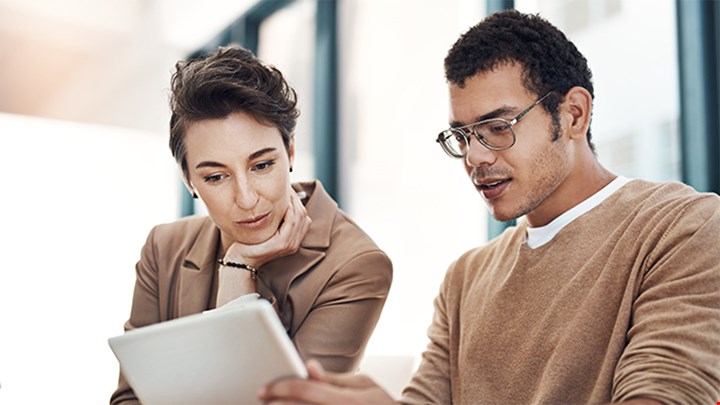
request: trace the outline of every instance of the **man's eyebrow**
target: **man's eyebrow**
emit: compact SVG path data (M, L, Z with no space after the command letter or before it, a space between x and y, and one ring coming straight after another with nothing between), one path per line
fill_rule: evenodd
M272 147L267 147L254 152L248 156L248 160L253 160L261 156L276 150L276 148ZM225 164L214 161L204 161L199 163L194 167L197 169L205 167L226 167Z
M465 123L457 121L453 121L449 124L451 128L455 128L473 124L481 121L489 119L496 118L509 115L515 111L515 108L508 106L504 106L496 109L488 113L475 117L471 123Z

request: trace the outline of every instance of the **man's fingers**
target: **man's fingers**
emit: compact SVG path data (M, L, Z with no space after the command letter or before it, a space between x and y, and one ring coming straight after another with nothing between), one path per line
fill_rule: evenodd
M375 387L376 383L369 377L365 375L360 374L356 375L339 374L335 375L330 375L326 376L326 381L331 384L343 387L352 388L366 388Z
M395 404L394 400L367 376L361 375L338 375L329 377L329 383L313 380L307 380L294 378L275 381L262 389L258 394L258 398L267 404L279 404L283 403L300 404L343 404L348 405L359 404ZM317 369L311 371L309 366L309 372L315 373Z
M328 378L323 368L319 362L314 359L310 359L306 364L306 366L310 379L323 382L327 382Z
M322 366L320 362L315 359L310 359L305 364L309 375L309 379L322 382L325 382L342 387L355 388L362 388L375 387L376 383L372 379L367 376L362 374L340 373L327 373Z
M313 381L297 379L283 379L270 384L259 392L259 399L265 403L276 404L282 404L286 403L295 404L318 404L329 403L328 396L326 389L331 387L322 383Z

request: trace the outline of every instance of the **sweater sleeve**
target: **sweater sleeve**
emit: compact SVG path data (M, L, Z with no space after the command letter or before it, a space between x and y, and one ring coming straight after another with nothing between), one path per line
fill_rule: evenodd
M679 213L662 219L670 222L646 259L643 277L633 308L631 324L627 336L627 346L617 366L614 379L613 401L620 401L641 397L655 399L665 403L714 403L720 399L720 203L716 196L709 196L686 204Z
M420 364L409 384L404 390L400 403L405 404L452 404L451 384L450 321L448 315L448 307L449 271L441 287L440 292L434 301L434 311L432 323L428 329L428 336L430 341L422 357Z

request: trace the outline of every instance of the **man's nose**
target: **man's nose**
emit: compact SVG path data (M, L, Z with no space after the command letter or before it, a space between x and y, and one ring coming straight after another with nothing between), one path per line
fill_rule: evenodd
M466 160L466 164L470 166L477 167L483 165L491 165L497 160L497 152L489 149L484 145L474 136L470 136L468 153L465 158Z

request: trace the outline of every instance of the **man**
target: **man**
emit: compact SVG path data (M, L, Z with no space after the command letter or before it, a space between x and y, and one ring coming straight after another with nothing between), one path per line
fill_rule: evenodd
M623 178L610 173L596 159L590 133L593 88L586 60L564 34L540 17L507 11L492 15L461 36L444 60L450 95L451 128L440 133L437 140L450 157L463 158L468 175L496 219L504 221L519 218L518 224L484 246L468 252L451 265L435 302L435 315L428 332L430 341L418 370L403 394L402 403L450 404L604 403L608 402L710 404L720 399L720 199L716 194L699 193L679 183L657 183ZM309 363L310 381L287 380L268 385L259 395L265 402L341 403L392 403L392 399L365 376L330 377L315 362Z

